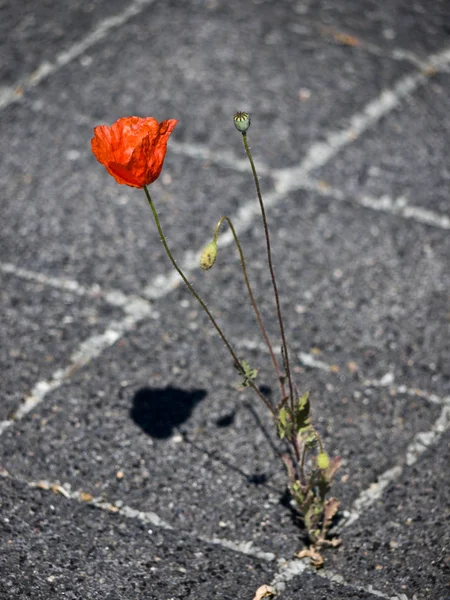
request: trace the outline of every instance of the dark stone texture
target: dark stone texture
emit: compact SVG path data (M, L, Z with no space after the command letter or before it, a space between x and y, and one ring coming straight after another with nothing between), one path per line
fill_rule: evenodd
M0 520L0 563L2 574L0 581L0 598L19 600L26 599L47 600L52 597L76 600L82 597L92 600L129 600L134 597L149 600L207 599L232 600L238 597L251 599L260 582L270 580L275 563L268 563L181 535L177 532L158 529L133 519L125 518L119 514L106 512L68 500L51 492L31 488L5 479L2 483L2 510Z
M0 361L2 365L0 412L0 421L9 417L18 407L21 401L38 381L48 379L56 370L67 366L70 356L78 344L92 335L103 333L111 320L123 318L123 312L107 304L99 297L78 297L67 291L50 287L44 284L25 281L13 275L0 272L0 293L3 315L0 331Z
M237 540L251 540L258 546L288 557L301 546L300 535L284 497L286 477L278 452L283 449L274 437L274 426L265 407L251 393L239 394L230 382L238 380L224 351L217 339L207 340L200 330L187 335L180 332L180 307L175 305L168 315L162 313L158 323L142 324L74 378L72 383L55 392L23 422L4 434L3 466L12 473L66 482L95 495L102 494L110 501L120 500L141 510L152 510L174 526L208 536L221 535ZM366 389L339 374L325 374L317 371L297 373L301 390L310 389L316 424L330 452L342 456L344 463L334 491L348 510L355 497L384 471L400 461L410 440L417 432L429 429L438 414L438 408L421 399L398 394L394 396L384 389ZM273 379L267 378L267 356L245 351L249 364L262 366L260 382L273 387ZM192 329L196 322L191 309L182 310Z
M424 0L393 0L381 3L376 0L368 0L362 4L357 0L345 0L345 2L335 2L331 0L301 0L295 3L295 10L306 23L314 24L320 33L342 43L358 43L361 47L396 57L396 51L409 51L422 60L432 52L438 51L450 41L450 6L447 0L434 0L432 4ZM356 40L346 39L346 35L356 36ZM371 47L375 44L376 48Z
M43 63L53 63L56 55L70 49L73 45L92 31L104 19L123 11L124 4L118 0L59 0L55 2L51 0L21 0L20 4L10 0L1 0L0 5L0 86L14 85L22 78L30 75Z
M401 478L390 486L379 501L356 522L346 534L346 546L330 556L329 567L347 573L358 580L372 583L376 589L389 593L394 589L410 598L415 594L419 599L432 597L436 600L445 600L449 597L450 567L448 548L450 541L450 531L448 525L450 517L450 484L448 474L448 466L450 459L450 434L446 433L437 448L427 452L414 466L407 468Z
M270 165L283 167L299 162L308 146L324 136L328 130L346 126L348 118L414 66L409 63L371 54L360 48L325 42L315 29L304 25L302 16L295 13L293 3L273 2L180 3L176 0L155 3L93 47L84 55L90 59L62 70L39 85L39 98L56 114L71 115L69 126L79 136L81 132L75 116L80 114L94 126L128 114L151 115L159 119L177 118L180 122L173 135L180 142L206 143L212 149L224 149L242 153L242 144L232 122L232 115L238 110L250 110L253 114L251 141L257 153ZM24 102L32 102L36 94L29 92Z
M328 600L332 598L343 600L376 600L378 596L367 591L346 585L342 585L336 582L331 582L311 574L302 574L287 582L285 588L281 594L277 596L278 600L293 600L299 598L303 599L306 598L313 600Z

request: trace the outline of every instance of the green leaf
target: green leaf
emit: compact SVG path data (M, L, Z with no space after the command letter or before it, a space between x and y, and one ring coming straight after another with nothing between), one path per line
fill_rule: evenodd
M287 412L285 408L283 408L279 411L278 418L278 424L277 422L278 430L278 434L280 438L281 439L282 439L286 436L287 420Z
M310 424L310 417L309 419L310 411L309 392L306 392L298 401L295 410L294 420L296 432L299 432L306 428L308 428Z
M251 381L255 380L258 372L257 369L252 369L247 361L241 360L240 364L235 364L235 367L239 373L242 377L242 381L240 382L240 386L244 387L248 387Z

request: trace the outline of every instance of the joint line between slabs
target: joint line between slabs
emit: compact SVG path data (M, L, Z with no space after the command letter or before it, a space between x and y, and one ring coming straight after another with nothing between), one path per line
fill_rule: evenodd
M268 562L277 562L278 570L271 584L278 592L283 592L286 583L305 572L322 577L351 589L366 591L388 600L403 598L395 596L388 596L374 589L347 583L342 576L330 571L317 572L304 561L297 559L288 561L283 558L277 558L276 553L264 551L255 546L252 541L237 541L217 536L208 537L188 530L183 530L183 535L194 540L199 540L207 544L215 545L234 552ZM120 501L113 503L107 501L100 497L96 498L90 494L79 490L72 490L69 484L64 485L46 480L30 481L12 475L4 469L0 468L0 476L25 485L32 489L39 489L61 495L68 500L92 506L106 512L118 514L130 519L135 519L146 525L151 525L157 528L175 531L169 523L162 519L154 511L141 511L124 504Z
M122 309L126 313L123 320L110 322L104 333L91 336L79 344L65 368L57 369L49 379L38 381L11 418L0 422L0 435L17 421L20 420L41 403L48 394L61 386L81 368L100 356L103 351L112 345L140 321L148 317L157 318L157 313L152 311L151 303L138 296L125 294L118 290L102 292L100 286L95 285L88 288L73 280L52 277L16 267L9 263L0 264L0 271L11 274L29 281L34 281L60 289L67 290L79 296L101 296L104 301ZM436 395L422 390L405 388L405 386L392 386L393 380L390 373L380 380L368 380L361 383L368 387L391 387L400 393L423 398L435 404L442 404L442 399ZM169 294L180 281L175 273L168 277L162 276L156 277L154 283L144 290L148 298L155 299ZM333 371L332 366L307 353L300 352L297 357L304 366L329 372ZM199 266L195 253L190 253L184 269L188 273ZM249 206L240 208L244 225L250 220L254 209ZM233 241L229 231L223 235L222 245L228 245ZM260 346L252 340L244 340L242 345L254 348ZM271 205L276 198L273 194L267 205Z
M325 143L319 142L312 145L299 166L285 169L272 170L272 175L277 181L277 191L267 195L266 204L268 208L278 201L280 197L290 191L297 189L309 171L325 164L342 148L352 142L371 126L397 106L403 98L427 81L427 76L421 72L401 78L393 89L385 91L362 110L350 119L351 126L345 130L330 132ZM79 352L75 354L75 358L66 369L57 371L50 381L39 382L17 414L18 419L42 401L46 394L60 385L77 369L99 355L103 350L111 345L140 319L128 314L124 321L116 323L116 329L110 329L101 336L90 337L84 344L88 347L87 362L80 363ZM153 0L137 0L121 16L107 19L91 34L73 48L71 53L67 52L59 56L58 68L80 54L81 48L85 49L104 37L108 30L124 22L141 11L143 7L151 4ZM153 284L145 289L144 295L150 299L158 298L170 292L179 280L175 273L173 277L156 277ZM252 203L241 207L238 212L238 221L241 225L239 229L241 231L249 226L257 207ZM425 63L429 69L437 68L450 62L450 47L430 57ZM196 256L192 253L187 258L186 270L190 271L197 266ZM232 236L225 234L222 238L222 245L231 244ZM0 426L0 433L13 422L5 421Z
M329 581L340 585L348 589L358 591L362 591L387 600L409 600L404 594L398 594L393 592L388 595L374 588L371 584L367 585L360 585L356 583L350 583L341 575L335 572L326 569L318 571L311 567L303 560L296 559L288 561L282 559L278 560L279 569L270 584L279 594L285 591L286 584L302 574L306 573L320 577Z
M145 310L147 306L150 309L150 303L146 300L139 296L134 294L127 294L118 289L111 289L103 290L99 284L95 284L91 286L84 286L75 280L62 277L55 277L49 276L43 273L21 268L11 263L0 263L0 271L6 274L10 274L20 279L44 285L49 287L66 291L76 296L102 300L107 304L123 310L125 314L134 314L138 309Z
M133 17L138 15L147 7L154 3L156 0L134 0L124 11L116 15L110 16L103 20L87 35L79 41L75 43L67 50L57 53L54 62L45 61L39 65L37 69L20 79L0 93L0 110L21 99L24 92L36 86L48 77L70 63L76 58L80 56L87 50L94 45L105 38L109 31L121 26Z
M363 512L371 507L375 502L381 498L386 488L401 476L406 466L413 466L425 452L430 448L437 445L444 433L450 429L450 396L443 399L441 412L429 431L423 432L419 432L413 437L412 441L408 446L402 462L384 472L378 477L377 481L372 483L369 487L360 494L358 498L354 501L352 509L344 515L344 522L333 530L337 533L348 527L358 520Z
M310 172L327 164L339 151L355 141L367 130L397 107L404 99L418 88L428 82L430 73L450 63L450 47L446 47L441 52L431 55L424 63L421 71L402 77L392 88L387 89L350 118L350 126L346 129L330 131L326 137L325 142L317 142L312 144L300 164L296 166L276 169L270 168L263 164L259 169L261 174L271 176L275 181L275 187L280 196L302 188L313 189L325 196L329 195L341 200L345 198L345 194L337 190L327 189L312 181L307 177ZM413 219L421 223L445 229L450 229L450 220L447 216L438 214L418 206L409 205L401 198L393 200L387 197L377 198L363 196L356 201L361 205L371 209L392 213L407 219ZM175 152L196 159L212 161L216 164L224 165L240 172L245 172L249 170L246 162L228 152L213 153L205 147L199 145L170 142Z
M139 321L145 318L155 316L152 312L149 303L140 302L136 304L122 320L110 322L104 333L92 336L81 342L71 356L68 365L64 368L57 369L49 379L37 382L29 394L10 419L0 422L0 435L15 423L20 420L41 403L48 394L61 386L68 380L81 368L88 364L116 342L128 331L132 329Z
M408 200L401 195L395 198L391 198L387 194L377 197L364 194L358 195L348 194L341 190L318 180L305 175L298 177L289 190L279 196L279 200L290 192L300 190L313 191L325 198L330 198L343 202L348 201L368 209L394 215L403 219L410 220L426 225L446 230L450 230L450 217L417 205L409 204ZM207 146L171 141L171 148L175 153L196 160L202 160L230 168L237 172L251 172L246 162L236 155L229 152L210 150ZM276 187L280 170L271 168L264 164L258 164L258 172L275 180Z
M446 215L440 214L417 205L411 205L405 197L400 195L396 198L392 198L387 195L383 195L379 197L374 197L366 194L356 195L347 193L326 183L310 178L305 178L299 185L298 189L313 191L326 198L330 198L342 202L349 201L366 208L379 212L395 215L407 220L413 220L419 223L446 230L450 229L450 218Z
M34 489L39 489L61 495L68 500L74 501L79 503L93 506L103 511L118 514L131 519L136 519L141 522L158 528L175 531L174 527L160 517L153 511L141 511L124 504L120 501L113 503L107 501L100 497L95 497L90 494L80 490L72 490L70 483L62 485L60 483L45 480L31 481L12 475L0 466L0 476L20 483ZM183 534L194 539L200 540L206 543L220 546L233 551L269 562L276 560L276 555L271 552L266 552L253 545L253 541L243 542L230 540L217 536L209 537L187 530L183 530Z

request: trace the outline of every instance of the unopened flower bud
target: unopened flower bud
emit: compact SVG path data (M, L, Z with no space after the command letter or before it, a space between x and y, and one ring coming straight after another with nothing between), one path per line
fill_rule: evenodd
M251 122L250 115L246 112L238 112L233 116L235 126L238 131L242 133L246 133L250 126Z
M330 463L328 455L324 452L322 452L318 454L317 459L317 464L320 469L326 469L328 468Z
M213 241L207 245L203 250L200 259L200 265L203 270L209 270L214 265L217 255L217 242Z

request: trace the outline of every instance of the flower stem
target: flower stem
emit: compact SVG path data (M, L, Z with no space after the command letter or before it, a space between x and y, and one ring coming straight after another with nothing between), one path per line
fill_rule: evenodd
M242 248L233 224L230 218L226 216L222 216L217 224L214 237L214 241L217 242L220 227L224 221L227 221L233 236L240 256L240 260L243 273L248 292L257 320L271 357L272 361L281 388L282 398L286 395L278 363L275 356L274 351L265 327L253 293L249 279L245 260Z
M233 359L234 363L243 376L245 371L241 363L231 345L225 336L221 328L203 300L194 288L176 262L168 246L165 236L163 232L157 212L148 190L147 186L143 186L144 191L153 214L160 238L166 252L173 266L180 276L188 288L190 292L199 303L205 312L227 348ZM268 400L255 384L253 381L249 380L248 384L258 395L263 401L275 418L275 410Z
M256 170L248 142L246 133L242 133L244 146L252 171L262 216L265 235L269 268L274 292L277 314L279 323L282 342L282 347L285 361L286 375L289 385L289 392L292 412L294 410L294 398L293 385L291 373L289 357L286 339L279 298L278 290L273 266L270 239L266 215L258 178Z

